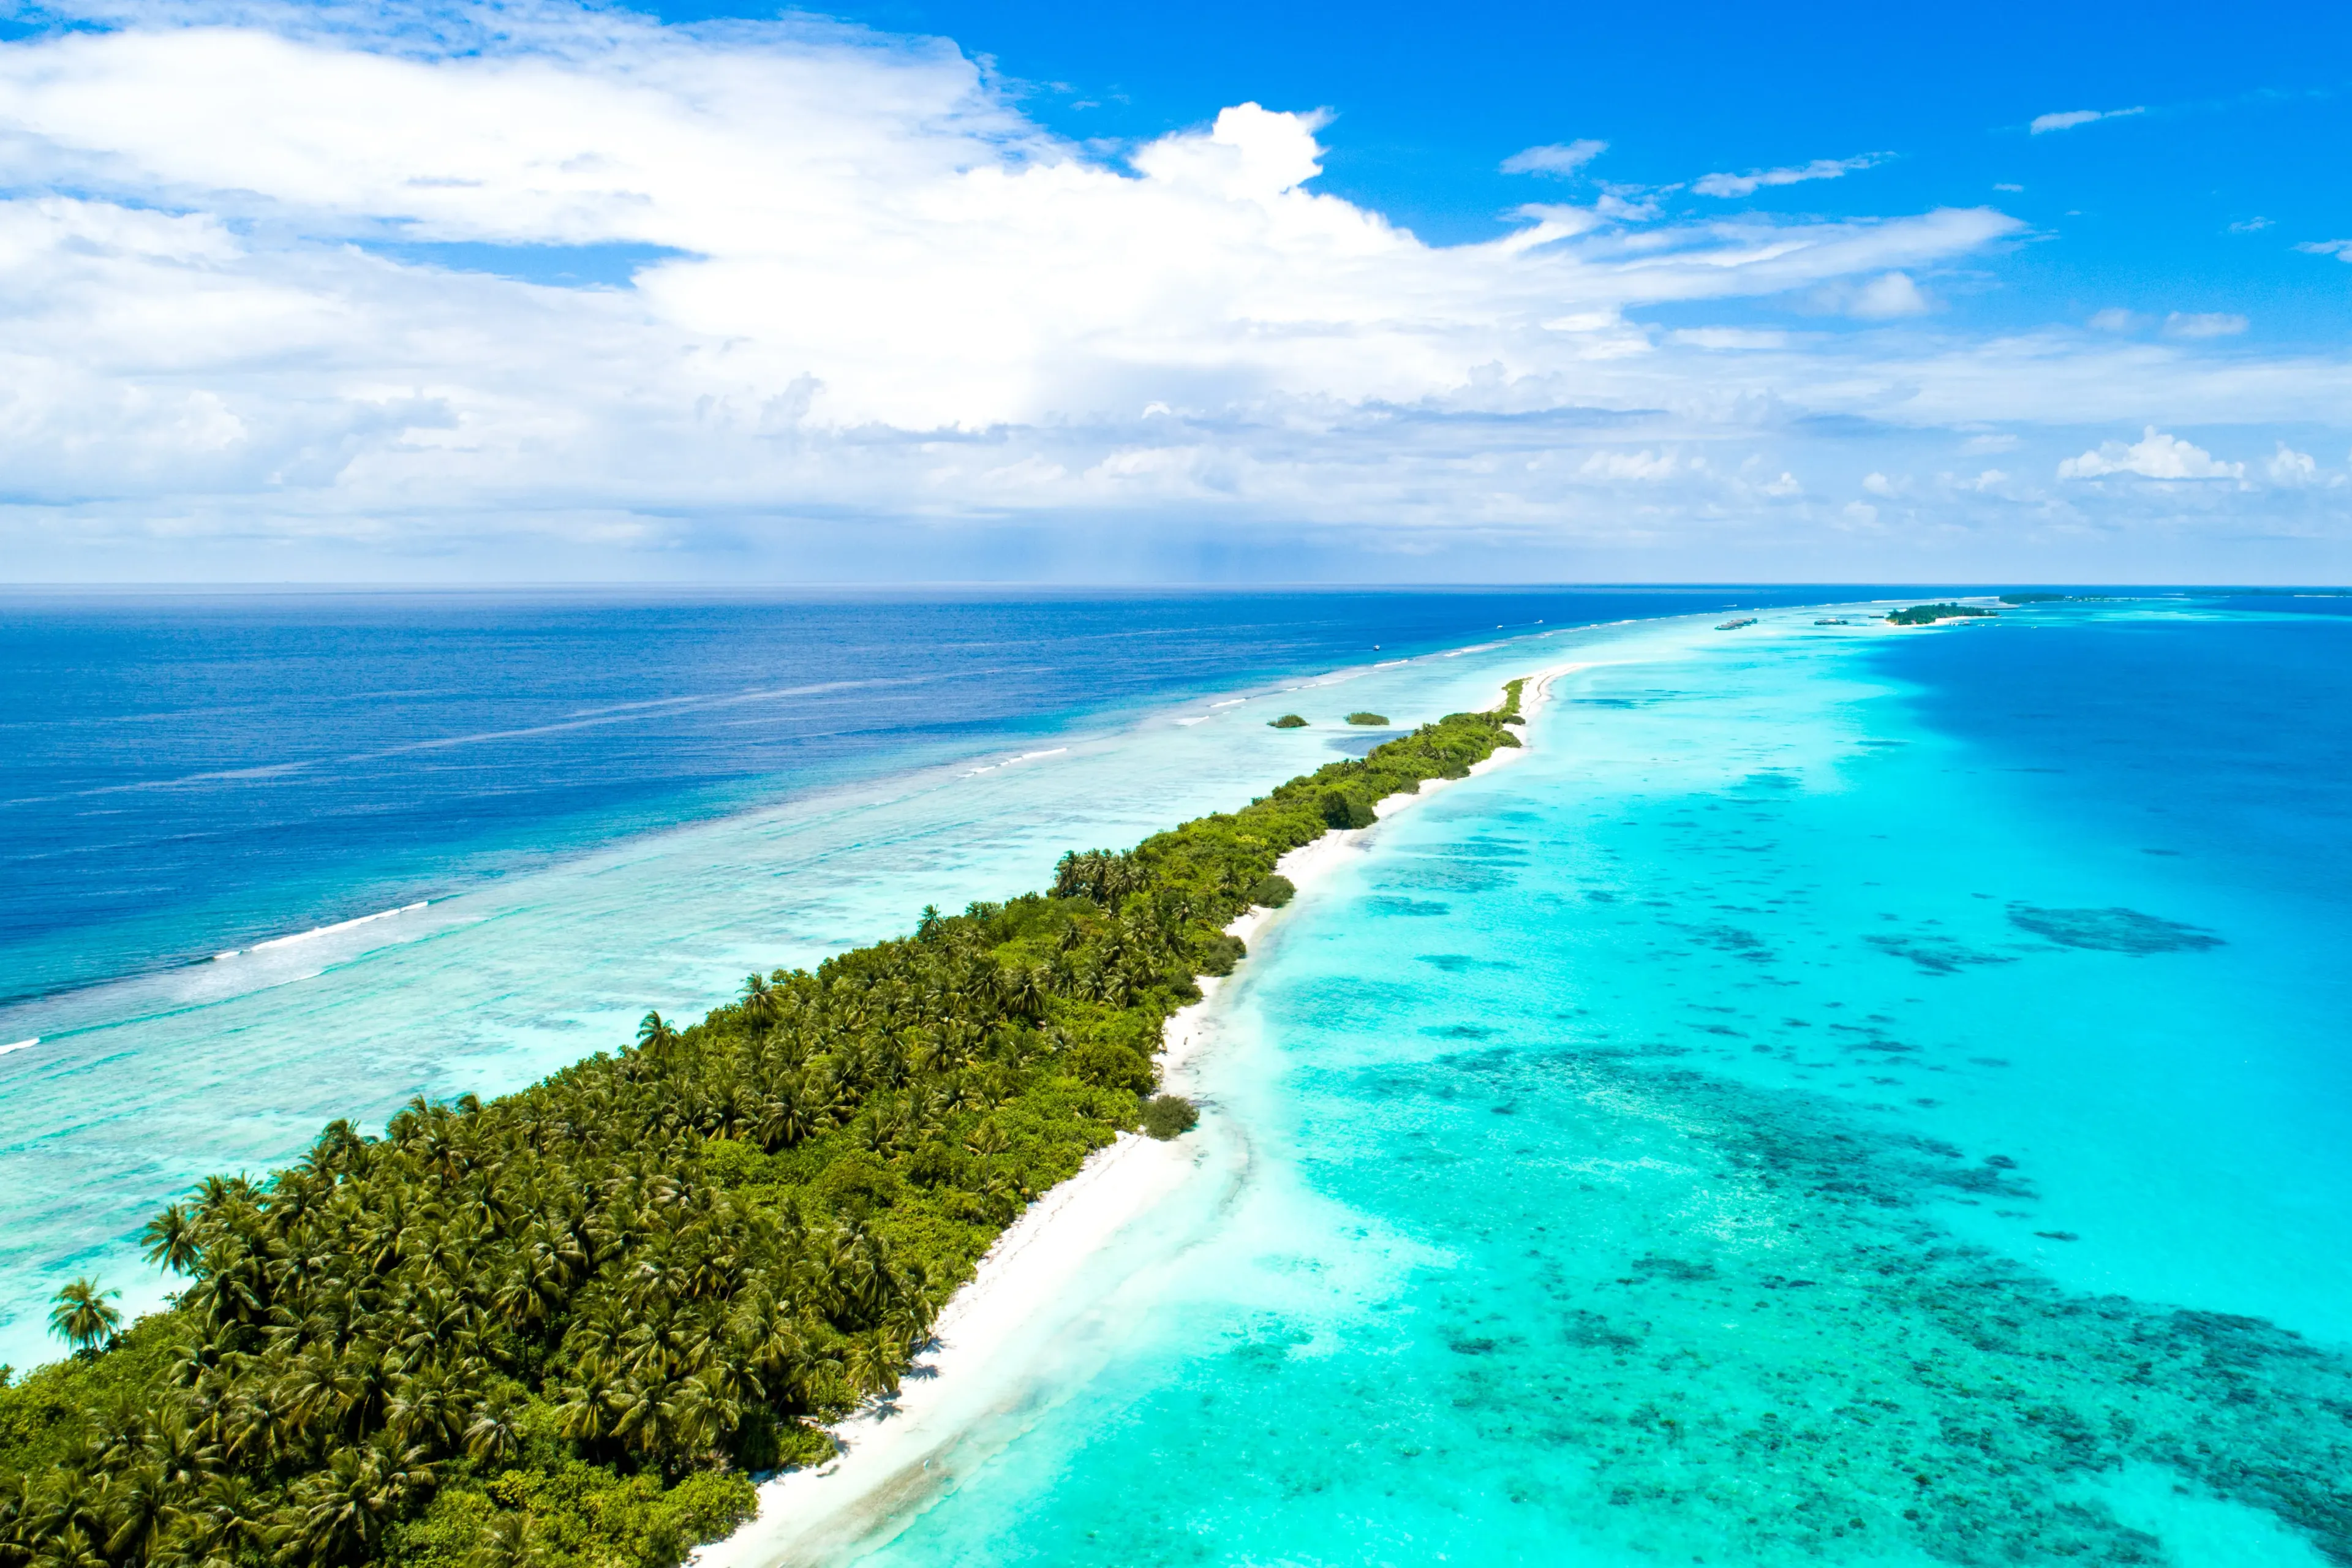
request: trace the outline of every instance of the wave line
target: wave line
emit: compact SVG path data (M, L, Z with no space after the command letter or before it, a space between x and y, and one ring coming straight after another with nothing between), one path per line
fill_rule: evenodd
M246 952L253 953L304 942L426 908L430 900L426 900L397 908L312 929L306 931L257 942ZM236 956L236 952L233 951L217 956L223 958Z

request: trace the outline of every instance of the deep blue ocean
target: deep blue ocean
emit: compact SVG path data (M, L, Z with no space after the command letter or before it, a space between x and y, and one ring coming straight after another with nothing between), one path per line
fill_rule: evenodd
M1036 1321L999 1394L838 1560L929 1568L957 1563L2116 1563L2313 1568L2352 1552L2352 600L2190 593L2032 605L1970 624L1897 631L1846 589L1794 591L667 601L467 596L11 602L5 609L7 870L0 1043L40 1039L0 1058L0 1361L40 1354L37 1304L69 1271L143 1289L127 1238L153 1205L205 1171L283 1160L332 1114L376 1121L411 1094L503 1089L622 1038L647 1005L691 1016L754 965L803 962L907 926L915 910L1036 884L1065 847L1121 844L1364 745L1340 716L1369 706L1403 725L1481 702L1507 677L1556 670L1523 755L1391 816L1253 940L1180 1087L1203 1105L1190 1182Z

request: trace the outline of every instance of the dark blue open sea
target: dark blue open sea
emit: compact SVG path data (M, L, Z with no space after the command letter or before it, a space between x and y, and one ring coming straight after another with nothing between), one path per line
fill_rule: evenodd
M623 1038L647 1005L692 1016L752 967L801 962L907 927L916 910L1036 884L1066 847L1124 843L1370 743L1341 717L1370 707L1402 727L1492 699L1505 678L1558 670L1523 755L1396 814L1259 933L1181 1086L1203 1103L1195 1177L1037 1320L1000 1398L844 1559L888 1563L2114 1563L2314 1568L2352 1562L2352 599L2189 593L2031 605L1970 624L1902 631L1854 590L657 599L483 595L26 599L0 604L0 1360L40 1356L37 1304L68 1271L156 1297L126 1241L151 1207L205 1171L284 1160L332 1115L377 1120L410 1094L505 1089Z

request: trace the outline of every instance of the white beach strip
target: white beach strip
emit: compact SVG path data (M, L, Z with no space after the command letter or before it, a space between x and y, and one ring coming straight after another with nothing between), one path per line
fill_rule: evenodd
M699 1548L688 1560L693 1568L792 1568L831 1562L894 1517L909 1518L969 1465L958 1443L982 1421L1015 1413L1036 1398L1033 1384L1058 1339L1122 1283L1087 1268L1125 1233L1192 1182L1218 1180L1199 1138L1163 1142L1128 1133L1088 1159L1077 1174L1041 1196L1003 1233L939 1318L933 1342L895 1398L864 1411L835 1428L843 1451L827 1466L780 1475L759 1485L759 1516L725 1540ZM1160 1061L1164 1083L1181 1092L1223 1017L1220 980L1202 978L1203 999L1168 1018ZM1276 868L1303 892L1357 854L1367 853L1374 828L1334 831L1282 857ZM1524 686L1520 710L1532 721L1557 677L1588 666L1570 663L1538 671ZM1282 911L1254 908L1226 928L1252 942ZM1429 780L1417 794L1388 796L1375 807L1384 818L1455 781ZM1474 774L1507 763L1523 751L1505 748L1472 768Z
M0 1057L27 1049L37 1046L40 1043L40 1037L37 1037L6 1045L0 1045Z

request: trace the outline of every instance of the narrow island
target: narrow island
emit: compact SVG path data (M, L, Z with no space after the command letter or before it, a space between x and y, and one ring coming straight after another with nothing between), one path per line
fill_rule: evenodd
M1125 850L1066 854L1050 889L946 915L928 907L910 935L745 981L740 1000L682 1029L649 1013L633 1047L591 1058L510 1096L409 1103L376 1138L338 1120L297 1164L265 1178L210 1177L146 1226L149 1259L188 1280L172 1306L127 1327L96 1280L62 1290L51 1323L75 1353L15 1382L0 1369L0 1563L79 1568L667 1568L752 1514L752 1474L828 1458L828 1425L897 1387L941 1308L1013 1219L1124 1131L1181 1138L1198 1113L1157 1084L1164 1024L1245 955L1225 925L1296 890L1275 868L1284 853L1374 817L1373 804L1517 747L1521 680L1494 711L1455 714Z
M1294 713L1286 713L1270 721L1268 726L1282 729L1291 729L1307 727L1308 721L1301 716Z
M1904 626L1929 626L1948 621L1997 616L1998 612L1985 607L1949 603L1936 603L1910 606L1891 612L1884 618L1890 624Z
M1347 714L1345 721L1351 725L1371 727L1386 727L1390 721L1387 716L1365 710L1360 710Z

